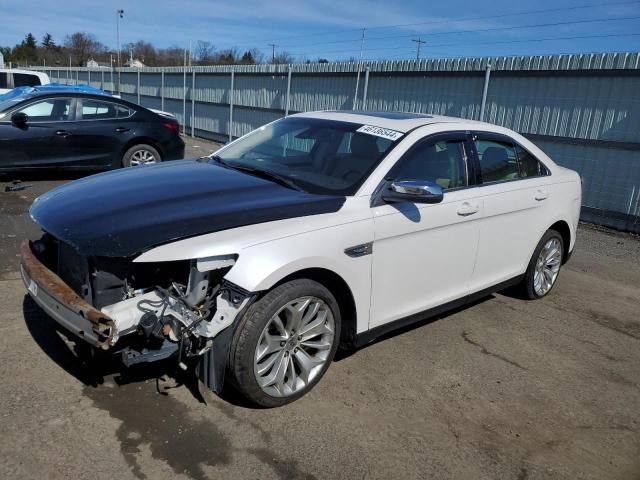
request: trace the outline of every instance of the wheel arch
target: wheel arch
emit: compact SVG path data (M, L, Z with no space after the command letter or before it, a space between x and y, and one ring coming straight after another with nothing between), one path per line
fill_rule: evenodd
M570 252L570 248L572 237L571 230L568 223L563 220L557 221L548 228L548 230L554 230L558 232L561 236L563 241L563 264L568 260Z
M325 268L313 267L315 268L306 268L292 273L284 277L274 284L272 288L292 280L297 279L304 278L316 281L329 290L336 299L340 309L341 325L340 345L344 347L349 347L353 345L355 341L357 328L357 310L354 296L348 284L340 275L333 271Z

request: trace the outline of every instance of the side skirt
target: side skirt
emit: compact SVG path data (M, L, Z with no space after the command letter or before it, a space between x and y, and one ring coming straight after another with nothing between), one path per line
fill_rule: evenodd
M459 308L489 295L520 283L525 276L522 274L485 289L466 296L409 316L394 321L374 328L356 335L354 347L359 348L372 342L376 339L395 330L432 318L454 309Z

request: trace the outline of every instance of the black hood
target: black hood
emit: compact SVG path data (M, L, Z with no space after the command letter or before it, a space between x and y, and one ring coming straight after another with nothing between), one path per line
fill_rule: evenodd
M277 220L338 211L344 202L344 197L318 195L300 192L262 178L207 162L195 160L186 160L124 169L91 176L56 188L39 197L30 209L31 216L43 230L73 247L82 255L128 257L170 241L242 226Z

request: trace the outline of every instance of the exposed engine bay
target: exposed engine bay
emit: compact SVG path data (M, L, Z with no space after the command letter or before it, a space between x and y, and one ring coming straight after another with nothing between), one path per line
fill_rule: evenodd
M191 260L149 263L135 263L132 258L86 257L80 255L70 246L46 234L39 240L32 243L32 249L37 258L79 296L110 320L108 327L102 329L98 346L119 353L126 366L165 359L175 355L181 368L187 368L188 359L201 356L212 348L214 337L231 325L238 314L248 303L252 295L224 279L225 274L231 269L237 259L235 255L220 256Z

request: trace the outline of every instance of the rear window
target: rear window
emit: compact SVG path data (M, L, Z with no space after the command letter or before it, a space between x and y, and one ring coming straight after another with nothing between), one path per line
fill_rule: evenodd
M13 73L14 87L33 86L37 86L41 85L40 78L36 75L20 73Z
M82 120L101 120L121 118L125 118L131 115L133 111L124 106L110 102L87 99L82 99Z

